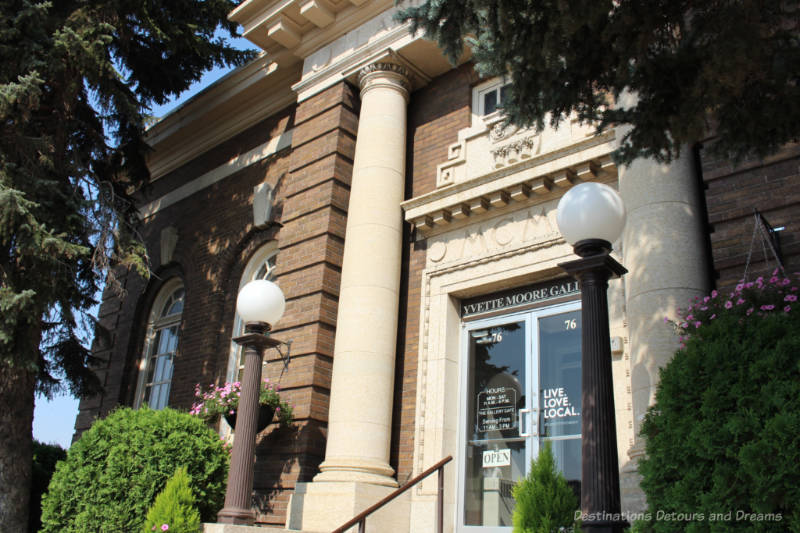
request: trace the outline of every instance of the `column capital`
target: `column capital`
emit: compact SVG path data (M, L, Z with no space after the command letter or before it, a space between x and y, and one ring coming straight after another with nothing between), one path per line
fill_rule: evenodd
M390 88L396 90L402 94L406 101L408 101L410 87L411 87L409 70L403 66L395 63L381 62L376 62L363 67L359 72L358 78L361 91L360 95L363 100L365 93L374 88Z

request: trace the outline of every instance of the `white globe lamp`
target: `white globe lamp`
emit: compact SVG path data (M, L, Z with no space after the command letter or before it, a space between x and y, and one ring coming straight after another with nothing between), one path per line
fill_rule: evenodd
M273 282L266 280L255 280L246 284L239 292L237 300L237 311L245 324L254 323L264 323L274 326L283 315L285 308L285 298L280 288Z
M625 225L626 213L624 204L618 193L608 185L592 182L580 184L570 189L560 200L557 209L557 223L562 234L566 241L575 246L577 255L585 255L578 249L584 249L586 244L595 250L600 249L611 250L611 244L619 238Z

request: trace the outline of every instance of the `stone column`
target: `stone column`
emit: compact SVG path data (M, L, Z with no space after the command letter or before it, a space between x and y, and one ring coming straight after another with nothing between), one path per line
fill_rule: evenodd
M293 498L289 527L314 530L333 529L397 485L389 461L402 247L402 213L400 205L404 197L406 142L406 120L409 84L407 70L396 64L376 63L365 68L360 72L361 107L354 160L343 259L335 342L326 455L314 482L298 487ZM297 522L298 513L302 513L302 523Z
M659 369L670 360L678 346L677 339L669 325L664 323L664 316L674 317L676 308L687 306L691 298L707 293L709 289L706 242L700 190L692 164L690 147L684 147L682 157L666 166L647 159L637 160L620 172L620 193L625 203L628 215L623 237L623 261L629 272L624 278L630 341L631 390L635 440L627 464L623 464L621 486L623 510L634 511L644 509L644 496L639 488L635 462L644 452L644 444L638 435L644 415L654 399Z

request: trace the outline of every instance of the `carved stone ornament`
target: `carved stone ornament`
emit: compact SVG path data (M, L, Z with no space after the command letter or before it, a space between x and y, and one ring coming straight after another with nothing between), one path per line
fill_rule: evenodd
M493 142L497 142L509 137L515 134L519 130L518 126L511 124L506 124L503 120L493 125L490 130L490 138Z
M495 168L500 168L517 162L521 160L530 158L533 154L533 149L535 142L536 136L529 136L522 139L509 143L491 151L494 161Z
M361 97L363 98L365 92L373 88L380 87L388 87L393 88L403 93L408 99L408 93L411 87L410 78L410 73L404 66L393 63L388 63L378 62L366 66L359 71L359 84L361 88Z

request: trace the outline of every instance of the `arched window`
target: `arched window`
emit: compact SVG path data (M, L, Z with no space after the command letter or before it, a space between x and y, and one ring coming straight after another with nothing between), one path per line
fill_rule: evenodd
M178 335L184 303L184 287L180 280L174 278L163 286L155 300L149 318L143 356L140 363L135 408L146 404L153 409L162 409L168 405L175 353L178 346Z
M274 281L277 250L277 242L273 241L258 249L247 263L240 281L239 289L252 280L263 279ZM231 345L226 381L230 382L241 381L244 364L242 357L243 349L233 341ZM242 335L244 331L244 324L237 312L234 319L233 338Z

